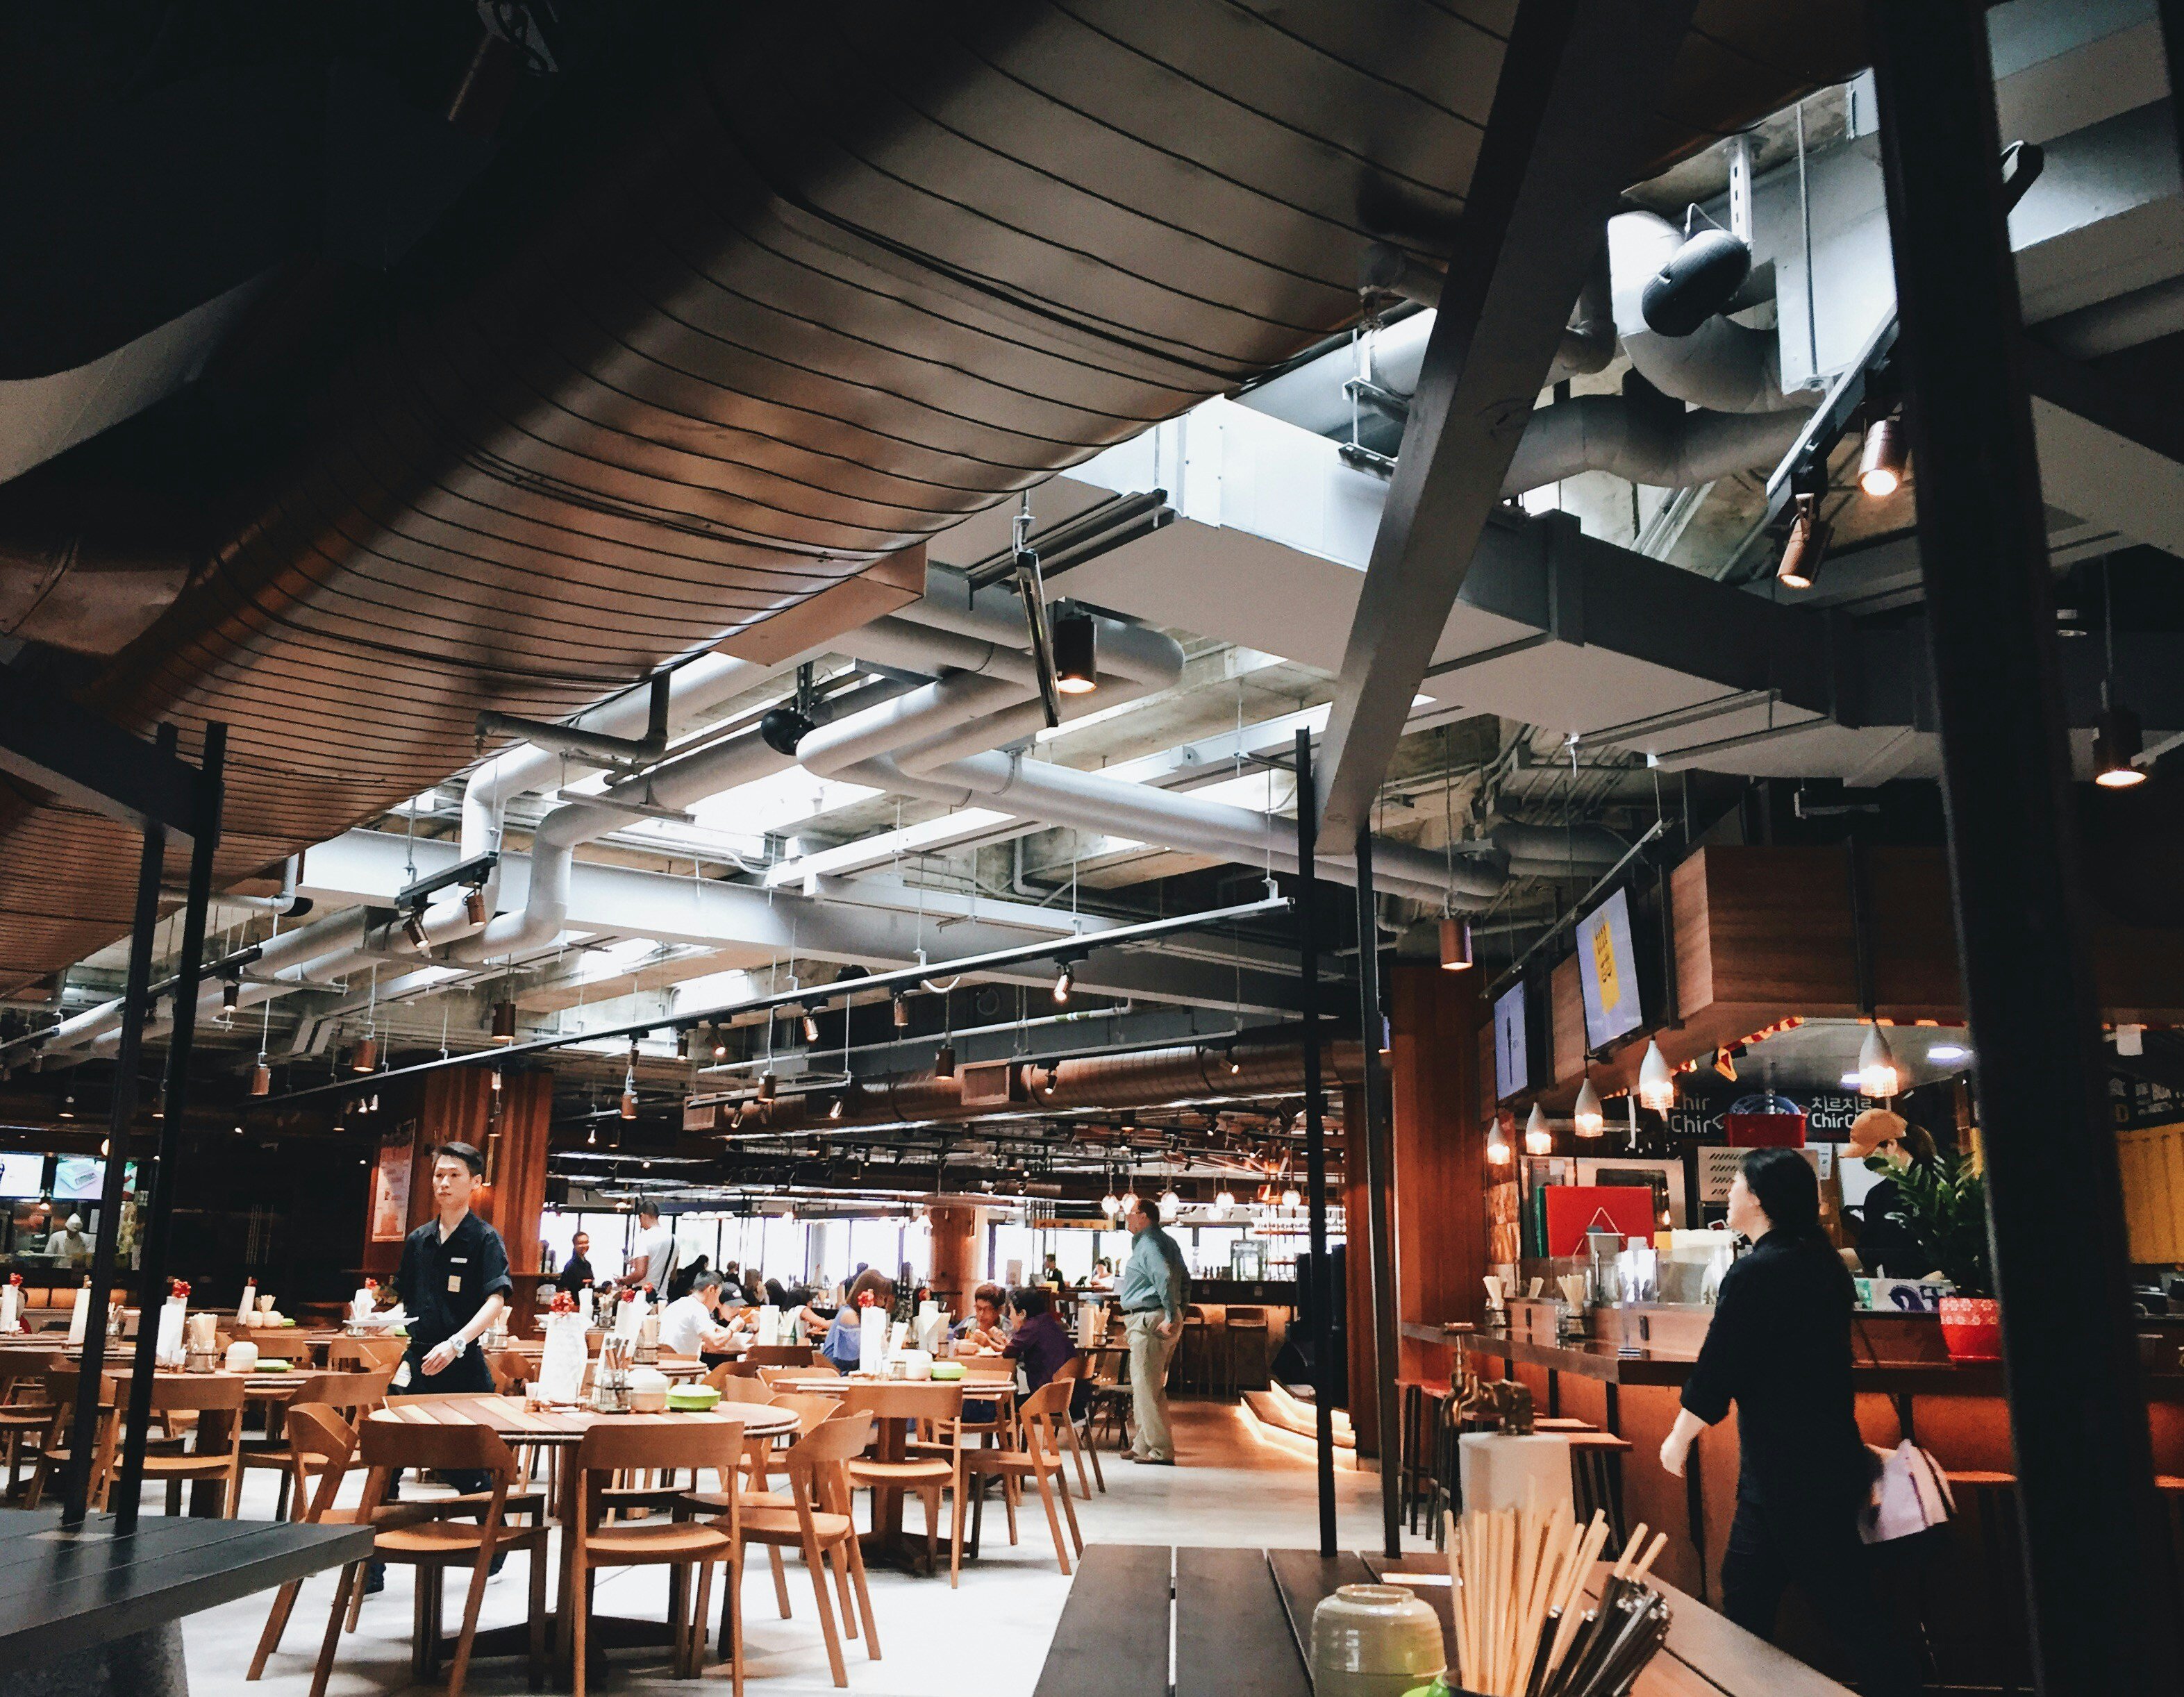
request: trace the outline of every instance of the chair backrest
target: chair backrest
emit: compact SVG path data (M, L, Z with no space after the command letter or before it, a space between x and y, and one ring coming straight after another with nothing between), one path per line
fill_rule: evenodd
M374 1468L482 1472L511 1478L520 1471L520 1463L506 1443L496 1433L479 1425L415 1425L375 1415L363 1421L359 1429L359 1454L363 1465Z
M800 1434L808 1433L822 1423L844 1412L839 1399L816 1394L781 1392L773 1394L770 1400L772 1406L788 1410L797 1416Z
M810 1345L752 1345L743 1353L743 1360L755 1367L777 1366L811 1367L816 1362L816 1353Z
M849 1511L850 1494L846 1461L861 1454L872 1440L873 1427L870 1416L838 1410L842 1417L824 1419L806 1431L790 1448L783 1459L802 1500L816 1502L824 1511L845 1514Z
M227 1411L242 1410L244 1400L245 1384L242 1377L206 1375L160 1375L152 1380L149 1406L153 1412Z
M1225 1310L1225 1323L1232 1327L1263 1328L1268 1326L1268 1311L1264 1307L1230 1305Z
M322 1405L339 1411L346 1423L383 1403L394 1369L387 1367L368 1370L335 1372L312 1374L304 1378L291 1401L291 1406L305 1404Z
M729 1376L716 1377L710 1375L707 1382L719 1390L723 1402L766 1405L773 1402L775 1393L755 1377Z
M1050 1420L1067 1421L1074 1383L1072 1377L1058 1376L1021 1400L1017 1410L1018 1426L1026 1436L1028 1447L1055 1455L1057 1441Z
M334 1405L299 1400L292 1402L283 1416L287 1446L295 1455L314 1464L345 1466L354 1455L358 1442L357 1431Z
M960 1417L964 1398L961 1383L891 1382L877 1383L853 1383L846 1388L840 1400L844 1411L852 1416L864 1414L880 1419L956 1420Z
M652 1422L601 1422L587 1431L576 1450L575 1466L586 1472L634 1470L717 1469L732 1475L741 1461L743 1424L732 1417L724 1419Z
M503 1349L488 1357L488 1365L497 1388L503 1394L514 1394L533 1376L534 1368L528 1357L515 1349Z
M337 1337L328 1344L327 1366L332 1370L394 1368L407 1351L407 1340L399 1338L362 1337Z

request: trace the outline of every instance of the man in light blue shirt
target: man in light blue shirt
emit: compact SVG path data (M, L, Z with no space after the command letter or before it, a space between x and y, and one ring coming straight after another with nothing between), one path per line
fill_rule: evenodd
M1126 1219L1133 1243L1117 1284L1117 1301L1123 1312L1129 1347L1135 1434L1128 1459L1156 1465L1173 1465L1174 1456L1165 1387L1169 1365L1180 1335L1185 1270L1180 1249L1161 1227L1158 1205L1139 1199Z

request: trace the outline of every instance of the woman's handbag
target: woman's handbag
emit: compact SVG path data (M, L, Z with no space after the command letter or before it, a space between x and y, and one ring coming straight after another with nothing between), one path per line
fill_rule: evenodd
M1860 1537L1868 1544L1886 1543L1913 1536L1946 1524L1954 1516L1953 1499L1943 1471L1930 1454L1906 1438L1891 1453L1869 1445L1880 1463L1869 1505L1860 1518Z

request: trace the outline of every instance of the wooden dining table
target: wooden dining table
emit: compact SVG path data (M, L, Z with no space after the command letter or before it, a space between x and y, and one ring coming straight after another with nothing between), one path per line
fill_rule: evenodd
M904 1505L907 1493L900 1486L872 1486L872 1529L862 1537L866 1561L916 1570L922 1557L904 1538ZM967 1400L998 1399L1014 1394L1015 1366L996 1353L964 1359L967 1372L960 1381ZM855 1385L944 1383L947 1381L905 1381L840 1374L826 1369L772 1379L774 1388L792 1393L839 1396ZM876 1420L871 1459L882 1463L900 1463L907 1457L908 1421Z

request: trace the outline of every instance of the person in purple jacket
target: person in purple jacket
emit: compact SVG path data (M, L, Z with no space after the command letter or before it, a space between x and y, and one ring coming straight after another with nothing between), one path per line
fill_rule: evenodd
M1012 1291L1009 1300L1016 1318L1002 1354L1023 1366L1028 1391L1038 1391L1055 1378L1076 1357L1076 1347L1054 1313L1050 1294L1044 1289L1028 1287ZM1084 1392L1084 1382L1080 1381L1078 1395Z

